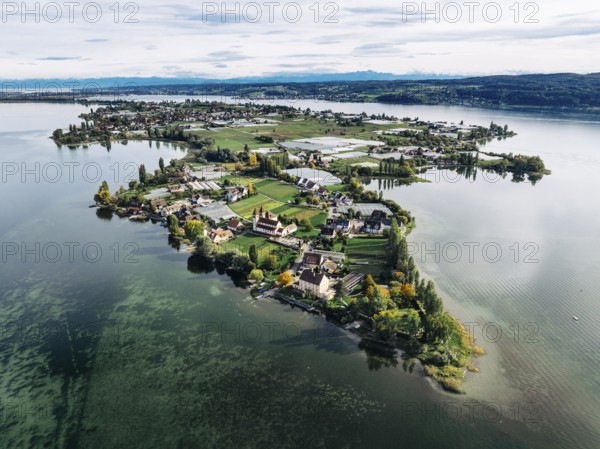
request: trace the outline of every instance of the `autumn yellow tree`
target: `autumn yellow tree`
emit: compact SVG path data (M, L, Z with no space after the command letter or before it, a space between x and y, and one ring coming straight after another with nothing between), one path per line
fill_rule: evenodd
M248 184L248 194L251 195L252 195L254 190L253 187L253 185L250 181Z
M101 186L99 188L98 193L94 195L94 199L97 204L106 205L110 204L111 196L108 185L107 181L103 181Z
M257 158L256 153L253 152L249 154L249 164L250 166L254 166L257 165Z
M289 272L285 271L280 274L277 279L277 283L282 286L287 286L293 283L293 278L292 276Z

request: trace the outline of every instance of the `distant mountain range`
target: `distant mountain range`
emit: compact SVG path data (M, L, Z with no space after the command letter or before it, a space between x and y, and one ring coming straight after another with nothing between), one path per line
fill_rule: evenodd
M127 85L148 86L211 84L231 84L235 83L248 84L275 83L300 83L323 82L358 81L423 80L461 79L465 77L456 75L419 73L399 75L372 71L361 71L346 73L319 73L309 74L305 73L291 74L286 73L252 77L241 77L221 79L194 77L115 77L74 79L76 78L28 79L19 80L13 79L0 80L2 84L7 85L46 86L53 84L62 87L79 84L79 86L93 84L102 88Z

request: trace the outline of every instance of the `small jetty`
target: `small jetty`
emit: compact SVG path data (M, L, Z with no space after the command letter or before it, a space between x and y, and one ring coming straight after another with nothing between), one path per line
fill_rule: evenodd
M314 307L299 301L295 299L284 295L280 293L274 293L273 297L281 301L289 304L293 307L297 307L309 313L317 314L320 312Z

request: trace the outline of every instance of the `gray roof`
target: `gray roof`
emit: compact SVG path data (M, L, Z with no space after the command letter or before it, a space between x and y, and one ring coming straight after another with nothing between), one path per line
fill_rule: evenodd
M302 272L302 273L300 277L300 280L316 285L320 285L325 277L325 275L321 273L315 273L311 270L307 269Z

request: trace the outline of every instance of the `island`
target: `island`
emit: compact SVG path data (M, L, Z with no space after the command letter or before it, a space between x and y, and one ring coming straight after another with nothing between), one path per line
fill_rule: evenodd
M230 275L237 284L248 288L257 300L270 297L311 313L319 314L362 337L360 345L381 363L395 364L399 348L406 360L421 361L425 372L449 392L464 393L463 380L467 371L478 371L473 358L484 353L458 319L447 313L432 281L422 278L408 249L407 236L417 223L411 213L376 191L365 190L362 181L373 176L400 183L428 181L421 176L429 169L454 170L469 176L476 170L492 170L521 183L526 177L534 184L549 172L540 157L486 153L481 148L491 139L508 139L515 134L506 127L492 123L487 127L462 123L430 122L418 119L361 114L348 115L283 106L250 104L236 105L190 101L182 102L108 102L81 115L82 123L54 131L52 137L57 145L73 148L99 143L111 151L111 142L141 139L156 143L169 141L187 147L187 155L180 160L158 161L159 168L151 174L140 164L136 178L113 193L104 181L93 198L100 218L115 214L133 221L152 221L168 228L170 243L179 250L190 252L188 268L199 273L209 264Z

